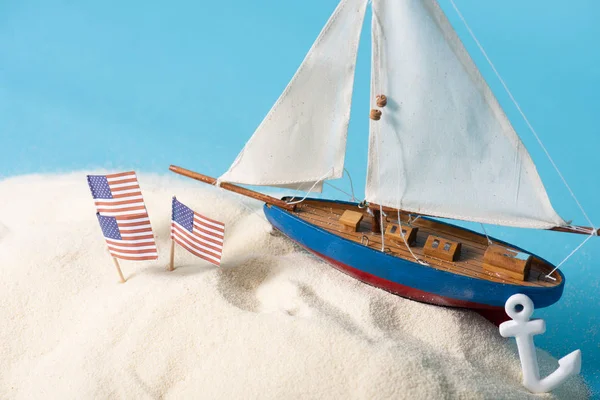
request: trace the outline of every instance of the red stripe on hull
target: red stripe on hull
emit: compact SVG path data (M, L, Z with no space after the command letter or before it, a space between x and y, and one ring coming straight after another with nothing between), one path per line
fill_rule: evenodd
M356 279L373 286L408 299L416 301L440 306L462 308L469 309L478 313L494 324L498 325L503 322L509 320L503 308L449 298L430 293L381 278L349 266L338 261L302 246L303 248L327 262L337 269Z

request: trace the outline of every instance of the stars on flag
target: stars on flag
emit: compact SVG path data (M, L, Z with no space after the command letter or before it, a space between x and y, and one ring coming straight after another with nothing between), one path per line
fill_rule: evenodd
M137 215L142 214L147 214L138 180L134 171L105 175L87 175L88 184L92 193L97 211L101 214L107 216Z
M109 251L112 256L119 259L139 261L144 260L154 260L158 258L157 249L149 219L147 215L114 216L104 216L98 213L96 214L108 246Z
M157 249L152 229L135 171L119 173L104 175L88 175L87 180L96 205L98 219L110 253L115 259L133 260L137 261L146 260L154 260L158 258Z
M134 171L103 175L87 175L87 181L96 206L98 220L109 251L114 260L122 281L125 281L121 272L117 259L138 261L145 260L156 260L158 256L157 246L136 174ZM171 238L173 242L178 244L196 256L213 264L219 266L221 262L224 236L224 224L197 213L173 197L172 204ZM174 246L171 250L171 271L173 268L173 256Z
M224 224L220 222L213 220L195 212L173 197L172 204L171 238L178 244L196 256L218 266L220 265L222 253L224 236Z

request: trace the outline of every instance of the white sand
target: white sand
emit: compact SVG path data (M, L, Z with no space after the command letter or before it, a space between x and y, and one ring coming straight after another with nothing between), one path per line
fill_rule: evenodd
M272 236L261 210L252 214L238 203L240 198L196 183L149 175L140 178L161 255L158 262L122 263L128 282L121 285L104 243L84 174L18 177L0 182L0 399L100 399L119 398L142 399L218 398L305 399L455 399L587 398L587 388L577 377L551 395L531 396L520 385L520 368L513 342L500 337L496 328L475 314L415 303L367 286L339 272L302 251L282 236ZM165 272L169 250L170 199L173 194L194 209L226 223L226 246L221 270L178 249L175 272ZM544 374L556 367L556 361L540 351ZM259 204L248 202L256 210Z

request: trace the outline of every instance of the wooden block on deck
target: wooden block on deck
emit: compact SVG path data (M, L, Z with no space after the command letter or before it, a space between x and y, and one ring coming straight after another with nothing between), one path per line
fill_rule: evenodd
M532 259L531 255L514 250L498 245L490 245L484 254L483 263L483 269L493 273L525 281L529 275Z
M402 237L403 233L406 241L410 246L414 245L417 236L418 228L414 227L410 227L406 225L400 225L396 223L389 223L386 228L385 235L399 242L400 243L404 244L404 241Z
M426 255L447 261L456 261L460 257L461 247L461 242L452 241L439 237L430 234L424 247L424 251L425 255Z
M339 221L343 226L344 230L350 232L356 232L360 223L363 218L363 214L359 212L348 210L346 210L339 219Z

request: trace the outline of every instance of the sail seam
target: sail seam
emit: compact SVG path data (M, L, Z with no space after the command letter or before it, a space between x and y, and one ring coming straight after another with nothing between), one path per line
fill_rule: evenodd
M596 236L596 234L592 233L577 247L564 259L549 273L545 276L548 278L555 280L551 275L557 270L568 260L584 246L592 237Z

